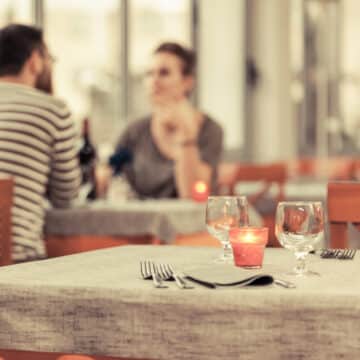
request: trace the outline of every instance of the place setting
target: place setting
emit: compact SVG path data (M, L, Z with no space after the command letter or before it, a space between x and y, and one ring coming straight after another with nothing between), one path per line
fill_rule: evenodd
M205 287L210 289L254 287L265 286L274 284L289 289L294 289L299 279L303 283L309 277L322 277L320 272L308 268L308 262L314 264L315 259L330 259L353 260L357 251L353 249L316 249L316 245L324 239L324 210L321 202L315 201L295 201L279 202L276 212L275 225L275 233L283 248L291 251L295 258L295 264L291 270L289 257L284 255L277 264L273 259L263 262L269 235L269 228L250 225L248 210L248 202L246 196L209 196L207 202L205 220L208 232L221 243L222 249L218 256L209 258L207 263L189 265L180 267L168 264L166 260L160 262L148 260L140 262L141 278L148 280L152 279L156 288L169 289L169 281L173 281L181 289L190 289ZM310 253L311 259L308 259Z
M210 196L207 201L206 214L206 223L208 231L221 242L223 247L220 255L213 259L209 259L209 264L204 266L192 266L179 271L165 261L162 263L146 260L140 262L140 272L143 279L152 280L155 287L164 289L168 288L167 281L175 281L178 287L182 289L192 289L196 285L213 289L227 287L261 286L275 284L288 288L294 288L295 284L263 272L262 267L265 247L268 241L268 229L264 227L253 227L249 226L248 203L245 196Z
M248 202L246 196L209 196L207 202L205 220L208 232L218 240L222 246L220 253L215 257L209 258L205 263L191 264L184 266L175 266L165 261L144 260L140 262L140 271L142 279L153 281L154 287L162 289L169 289L171 280L178 288L187 290L202 287L210 289L225 289L274 285L289 289L295 289L299 280L303 283L307 278L323 276L320 272L308 268L308 262L313 265L323 259L353 260L357 251L353 249L316 249L316 245L324 239L324 210L321 202L315 201L293 201L279 202L276 209L275 226L275 234L283 248L289 250L294 254L295 265L290 269L290 259L284 251L277 262L270 257L264 261L267 252L266 247L269 235L269 228L250 225L248 209ZM311 259L308 259L310 253Z

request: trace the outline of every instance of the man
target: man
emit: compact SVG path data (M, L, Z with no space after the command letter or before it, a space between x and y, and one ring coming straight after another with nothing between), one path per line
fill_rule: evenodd
M46 258L46 251L42 236L47 195L52 204L57 207L67 207L77 195L80 183L80 173L75 145L76 135L69 111L64 103L50 95L52 91L51 81L52 59L44 42L42 31L34 27L22 25L10 25L0 30L0 175L11 175L15 181L12 218L13 261L18 262Z

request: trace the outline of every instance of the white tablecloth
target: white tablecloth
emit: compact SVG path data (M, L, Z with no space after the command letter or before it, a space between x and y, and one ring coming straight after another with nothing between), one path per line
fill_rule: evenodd
M69 209L52 209L47 212L45 228L45 233L49 235L113 235L130 236L153 235L165 243L169 243L175 239L176 235L186 235L206 231L205 220L205 215L206 203L198 203L188 200L177 200L153 200L141 201L137 200L114 203L115 202L96 202L80 207ZM253 208L249 208L249 216L255 226L263 223L260 217Z
M317 179L309 180L303 180L289 180L285 185L285 194L286 198L290 200L319 201L325 201L327 196L327 180L315 180Z
M151 281L141 280L139 272L139 261L146 258L171 263L179 269L188 269L195 265L209 264L220 249L165 246L124 246L31 263L26 263L0 268L0 348L24 350L98 354L102 355L170 360L265 359L357 359L360 348L360 256L351 261L325 260L312 254L310 261L311 268L322 275L304 279L292 278L298 288L290 290L271 285L266 287L209 289L200 286L192 290L179 290L174 283L169 283L169 289L154 289ZM266 249L264 271L274 275L285 272L293 265L293 255L284 249Z
M325 201L327 196L327 180L317 179L303 179L288 179L284 185L284 191L285 199L289 200L310 201ZM255 181L253 182L243 182L238 184L237 191L239 193L248 196L255 193L261 191L265 183L261 181ZM276 197L278 193L278 185L273 183L269 191L272 196Z

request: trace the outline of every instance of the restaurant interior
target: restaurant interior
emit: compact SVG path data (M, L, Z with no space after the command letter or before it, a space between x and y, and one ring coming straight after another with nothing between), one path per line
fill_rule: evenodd
M360 45L360 1L354 0L0 0L0 28L13 23L36 26L42 29L47 46L53 58L53 95L63 100L70 109L78 137L79 154L88 145L93 153L91 178L84 181L85 161L82 165L83 182L78 196L68 209L47 205L44 227L44 239L48 259L17 264L12 257L12 237L11 218L15 183L13 178L0 178L0 360L70 360L153 359L161 360L264 359L356 359L359 355L360 275L356 250L360 248ZM177 42L196 53L195 83L189 95L189 103L216 121L223 133L221 158L216 164L216 186L196 178L186 195L155 197L137 195L121 171L108 178L112 163L123 157L125 163L132 161L132 155L117 150L119 139L135 121L153 112L145 85L153 52L163 42ZM194 146L190 140L181 143L188 148Z

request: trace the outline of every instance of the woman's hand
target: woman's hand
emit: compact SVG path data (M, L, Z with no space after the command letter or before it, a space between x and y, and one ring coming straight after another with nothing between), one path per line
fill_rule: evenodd
M97 197L101 198L105 198L107 194L111 182L112 174L112 168L107 165L103 164L99 165L97 165L95 169L95 180Z
M180 144L186 141L195 141L197 138L200 126L200 120L201 118L199 112L195 109L193 107L187 99L183 99L179 101L166 102L168 103L159 105L156 107L154 115L159 124L162 128L162 131L168 138L171 142Z

